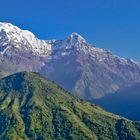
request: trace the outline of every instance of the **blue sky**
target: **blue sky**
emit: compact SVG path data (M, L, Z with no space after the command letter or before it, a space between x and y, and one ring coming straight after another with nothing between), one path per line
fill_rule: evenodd
M38 38L43 39L54 39L52 38L60 39L64 39L68 35L73 32L77 32L87 39L89 42L94 44L98 47L108 49L112 51L116 54L122 56L134 59L140 61L140 0L0 0L1 5L0 12L0 21L5 22L10 22L18 26L23 29L27 29L33 32Z

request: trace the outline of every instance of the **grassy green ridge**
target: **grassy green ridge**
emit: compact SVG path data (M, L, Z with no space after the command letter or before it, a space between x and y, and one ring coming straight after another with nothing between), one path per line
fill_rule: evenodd
M7 77L0 80L0 139L9 140L140 140L140 123L131 121L124 118L105 111L99 107L83 101L73 96L54 83L50 81L38 74L34 73L26 72L22 72Z

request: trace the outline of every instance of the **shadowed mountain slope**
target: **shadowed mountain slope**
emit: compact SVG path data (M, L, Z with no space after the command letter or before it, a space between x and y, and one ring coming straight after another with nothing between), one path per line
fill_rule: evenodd
M133 120L139 120L140 122L140 108L139 110L140 104L140 83L138 83L134 85L123 89L118 91L117 93L108 95L100 99L90 101L92 102L100 105L106 109L107 110L116 114L118 114L126 117Z

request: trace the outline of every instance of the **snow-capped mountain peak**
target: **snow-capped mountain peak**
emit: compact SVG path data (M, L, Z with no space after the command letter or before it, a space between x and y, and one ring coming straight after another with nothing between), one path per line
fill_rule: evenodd
M59 48L57 46L58 49L62 49L64 52L62 53L67 54L69 54L75 50L79 50L77 51L82 50L85 52L86 52L88 44L86 40L80 35L77 33L74 32L71 34L61 43Z
M73 44L78 42L81 43L86 43L86 40L79 34L75 32L74 32L67 37L67 41L73 43Z
M46 55L51 52L51 45L44 40L41 40L37 39L33 33L27 30L23 30L15 26L10 23L4 23L0 22L0 48L1 54L3 54L8 50L14 48L12 47L24 50L28 50L35 54Z
M21 30L16 26L12 25L11 23L1 22L0 23L0 31L3 30L8 33L8 32L16 30L17 31Z
M9 35L13 34L11 35L15 34L16 35L17 34L21 36L25 36L24 37L29 39L34 38L35 38L35 35L29 31L27 30L22 30L16 26L15 26L10 23L4 23L0 22L0 32L4 32L8 35Z

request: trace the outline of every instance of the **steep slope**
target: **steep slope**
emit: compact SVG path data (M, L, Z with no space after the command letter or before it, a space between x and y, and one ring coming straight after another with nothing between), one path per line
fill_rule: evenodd
M140 123L133 122L121 117L112 114L105 111L97 106L85 102L71 95L65 91L60 87L52 82L49 81L38 74L32 73L22 72L7 77L0 80L0 139L4 139L13 140L17 139L46 140L82 140L113 140L126 140L130 139L133 140L140 140Z
M19 28L8 23L0 23L0 61L4 62L7 68L7 72L10 74L21 71L29 71L38 72L42 74L50 79L55 81L67 90L72 92L74 95L78 96L83 99L89 100L102 97L110 93L113 93L120 89L134 84L135 83L140 82L140 64L128 59L121 58L113 54L107 50L97 48L93 45L89 44L83 37L76 33L73 33L64 40L50 40L46 41L37 39L31 32L19 29ZM1 76L5 70L1 66Z
M50 62L41 69L41 73L45 75L50 79L55 81L65 88L81 98L88 100L95 98L99 98L105 96L106 94L113 93L118 90L125 87L129 86L140 81L140 64L133 61L133 60L121 58L111 53L110 51L98 48L86 42L85 39L78 34L76 33L72 33L68 38L60 43L60 41L58 47L52 46L56 49L54 54L52 54L52 58Z
M102 99L92 100L91 102L98 104L105 108L107 110L116 114L118 114L126 117L130 119L137 120L139 120L140 122L140 109L139 111L140 103L140 83L139 83L137 84L136 84L132 86L125 88L119 91L115 94L111 94L106 96L107 97L100 98Z
M13 25L9 23L0 23L0 44L1 48L0 50L2 54L9 50L13 48L18 48L23 51L23 50L27 50L30 51L35 54L46 55L50 53L49 51L51 51L51 47L46 41L37 39L34 34L27 30L22 30L16 26Z
M47 61L49 61L49 55L51 51L50 44L43 40L40 40L36 38L34 34L33 35L30 31L24 30L22 30L15 26L9 23L0 23L0 60L5 63L11 68L14 70L9 73L11 73L21 71L27 70L28 71L39 71L40 68L44 66ZM47 59L46 60L43 56L47 57Z

